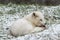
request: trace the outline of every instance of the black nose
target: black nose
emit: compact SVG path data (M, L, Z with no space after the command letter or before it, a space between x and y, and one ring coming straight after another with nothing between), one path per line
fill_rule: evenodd
M47 27L44 25L42 25L42 27Z
M45 25L41 25L40 27L47 27Z

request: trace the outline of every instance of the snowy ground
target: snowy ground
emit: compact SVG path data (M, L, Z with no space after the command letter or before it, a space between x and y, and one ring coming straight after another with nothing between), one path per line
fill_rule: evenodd
M13 40L60 40L60 24L55 25L57 24L52 24L55 26L51 26L51 27L47 29L42 32L34 33L35 34L26 35L21 37L10 39Z
M11 4L7 4L9 5L4 5L0 6L0 40L60 40L60 5L56 6L42 6L36 5L38 6L34 5L21 5ZM33 33L35 34L30 34L23 36L22 36L15 38L8 38L7 32L6 28L10 26L12 22L18 19L23 17L25 15L29 14L29 13L34 11L37 10L43 12L45 14L46 24L47 22L46 26L47 24L47 29L41 32Z

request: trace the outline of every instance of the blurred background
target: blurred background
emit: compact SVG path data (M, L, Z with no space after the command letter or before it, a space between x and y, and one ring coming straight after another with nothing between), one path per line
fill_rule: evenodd
M34 11L42 11L40 12L44 13L45 18L46 22L46 25L51 26L53 24L60 24L60 0L0 0L0 40L11 40L7 37L7 35L8 37L6 28L9 27L10 27L11 23L16 20L20 18L24 17L24 15L26 15Z
M0 3L5 4L7 4L11 2L11 3L20 4L38 4L43 5L41 4L46 5L59 5L60 4L60 0L0 0Z

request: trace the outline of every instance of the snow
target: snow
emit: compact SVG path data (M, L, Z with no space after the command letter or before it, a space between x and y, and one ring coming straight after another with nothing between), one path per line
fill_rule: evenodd
M10 4L10 5L0 6L0 40L60 40L60 19L59 18L60 18L60 5L57 6L39 6L39 5L37 6L36 5L15 5L15 4L12 4L12 5ZM31 12L36 10L36 7L37 7L38 11L40 11L44 13L45 18L47 18L48 20L46 20L46 23L47 23L47 29L45 29L44 31L41 32L33 33L33 34L28 34L24 36L20 36L16 38L15 37L11 37L11 36L7 35L7 32L8 30L6 30L7 27L10 27L11 23L14 22L16 20L23 17L25 15L29 14ZM53 17L53 16L55 16ZM10 5L11 5L11 6ZM55 17L55 18L54 18Z
M10 39L13 40L60 40L60 24L53 24L52 26L42 32L40 32L36 33L23 36L21 36L16 38Z

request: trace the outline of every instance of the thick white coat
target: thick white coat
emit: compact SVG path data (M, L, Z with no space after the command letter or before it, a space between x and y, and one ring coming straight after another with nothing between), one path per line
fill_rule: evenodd
M14 36L18 36L27 34L38 31L44 30L46 28L40 27L39 26L45 23L44 16L41 12L35 11L36 12L32 12L32 13L26 16L21 19L19 19L12 24L10 28L10 33ZM34 13L36 14L34 15L33 13ZM42 19L42 21L39 20ZM36 28L36 26L37 26L37 27Z

